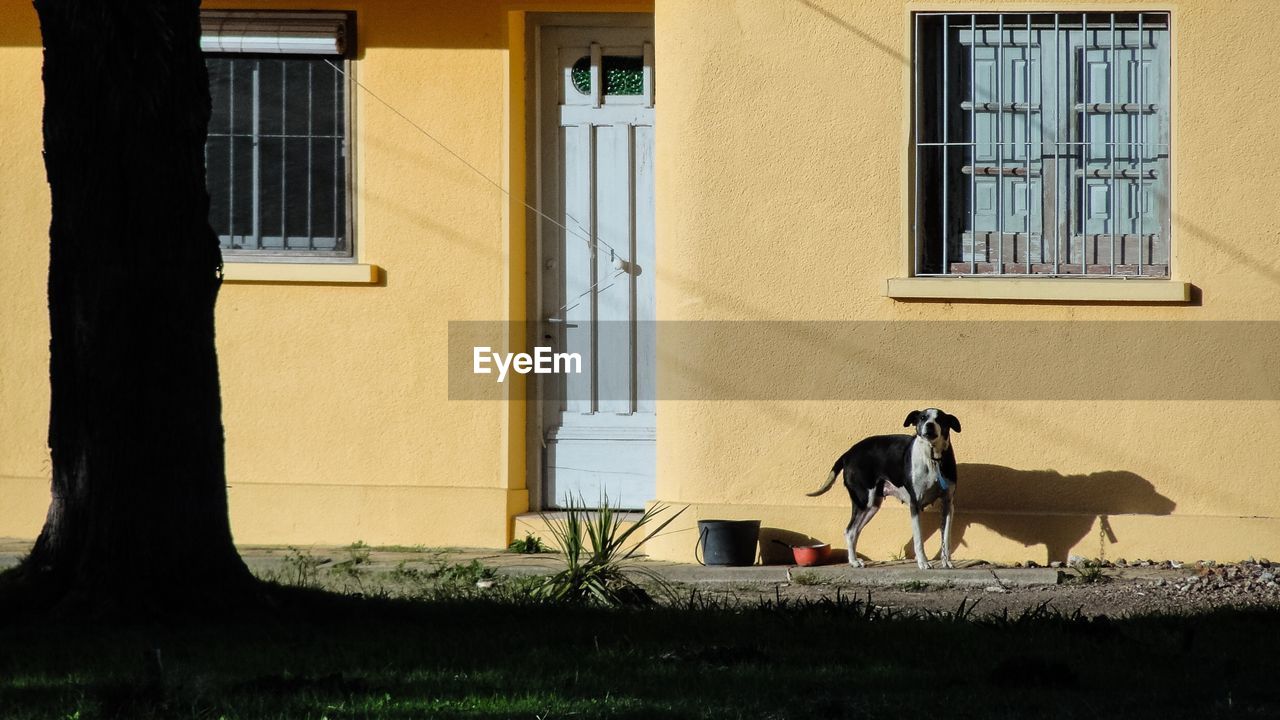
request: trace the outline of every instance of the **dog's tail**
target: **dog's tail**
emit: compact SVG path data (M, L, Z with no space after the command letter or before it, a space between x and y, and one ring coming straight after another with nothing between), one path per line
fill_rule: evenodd
M834 484L837 476L843 465L844 455L837 459L829 473L823 485L818 489L812 492L807 493L807 496L815 497L823 494L829 490Z

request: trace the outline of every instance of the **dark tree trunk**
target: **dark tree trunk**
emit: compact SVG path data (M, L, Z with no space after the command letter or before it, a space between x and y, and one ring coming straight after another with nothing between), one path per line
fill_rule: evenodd
M44 42L45 160L52 201L48 295L51 327L51 406L52 500L43 530L20 575L25 586L37 587L46 605L117 614L166 614L241 606L254 592L254 582L232 544L227 511L219 382L214 339L214 307L220 285L221 251L209 224L203 153L210 110L207 76L199 45L199 0L35 0Z

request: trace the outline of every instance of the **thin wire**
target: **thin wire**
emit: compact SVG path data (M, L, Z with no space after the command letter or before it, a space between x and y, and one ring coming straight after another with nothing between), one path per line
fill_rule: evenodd
M564 305L559 308L555 312L548 320L564 320L565 318L560 316L560 312L566 312L575 308L580 304L577 301L589 294L595 289L603 283L608 282L611 284L600 288L601 291L605 290L612 286L612 281L619 277L628 271L621 269L612 274L594 283L585 290L571 299Z
M325 59L326 63L349 81L403 120L446 152L509 198L514 199L510 192L499 183L442 142L416 122L329 60ZM615 247L597 236L577 234L567 225L560 222L524 200L517 200L526 208L570 234L576 235L590 246L594 243L606 247L614 256L626 259Z

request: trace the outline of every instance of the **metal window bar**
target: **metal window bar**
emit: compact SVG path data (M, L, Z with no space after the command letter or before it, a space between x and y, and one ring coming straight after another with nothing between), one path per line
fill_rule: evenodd
M1031 111L1032 98L1031 73L1032 59L1030 49L1032 45L1032 25L1031 14L1027 13L1026 17L1027 47L1027 55L1024 59L1024 91L1026 95L1025 139L1026 143L1024 159L1026 172L1025 185L1025 195L1026 215L1025 224L1026 240L1025 250L1026 254L1025 261L1027 274L1031 274L1032 267L1031 260L1031 224L1032 216L1031 189L1032 185L1031 162L1032 134ZM1040 234L1043 239L1043 226Z
M917 44L932 35L921 28L921 18L938 16L944 45L933 73L941 72L942 83L933 96L923 92L920 55L915 60L916 205L913 212L916 274L956 274L965 266L951 261L949 238L954 231L949 210L950 148L967 147L971 162L960 170L969 176L967 208L970 222L967 270L972 274L1032 273L1055 276L1119 276L1168 277L1168 267L1153 260L1156 244L1167 247L1167 232L1148 232L1145 197L1147 181L1162 180L1161 172L1146 167L1146 153L1167 158L1168 142L1149 142L1148 117L1168 123L1159 95L1150 103L1146 79L1147 49L1160 49L1161 37L1152 33L1149 13L1108 13L1105 26L1091 25L1087 13L1024 13L1018 18L1028 31L1024 41L1008 34L1004 14L984 15L981 27L978 14L916 13L913 33ZM1008 232L1004 226L1006 186L997 180L995 232L976 230L978 176L1026 180L1027 215L1022 232ZM965 44L962 36L951 37L952 17L965 17L972 48L968 54L968 98L954 108L968 113L970 138L954 142L950 136L951 88L950 43ZM940 205L942 220L938 237L921 225L925 172L937 173L922 166L922 149L937 146L943 154ZM976 64L982 28L996 29L995 96L979 103ZM1005 46L1026 51L1023 79L1026 103L1005 96ZM1104 179L1108 225L1102 232L1090 233L1089 179ZM979 163L978 113L995 115L995 167ZM1035 47L1054 51L1052 85L1039 85L1040 102L1035 102L1036 85L1031 82ZM1106 60L1107 102L1092 102L1093 82L1086 53L1098 49ZM926 97L941 104L942 142L923 141L927 129L922 105ZM1118 77L1121 50L1134 51L1124 62L1137 63L1125 98L1121 98ZM1024 115L1024 143L1007 139L1004 112ZM1126 168L1120 167L1119 117L1124 116L1131 135L1123 143L1131 149ZM924 267L931 240L942 244L940 273ZM1138 223L1133 233L1117 228L1121 218L1121 181L1128 185L1126 224ZM1021 166L1005 167L1005 153L1019 143L1028 150ZM1091 117L1105 115L1109 136L1102 143L1094 138ZM1039 169L1032 163L1037 112L1042 155ZM1051 147L1054 154L1053 184L1045 172L1043 151ZM1075 158L1076 169L1065 176L1061 171L1061 156L1065 151ZM993 234L997 245L994 261L989 244L981 254L977 246L980 234L989 243ZM1064 118L1072 118L1080 137L1064 137ZM1053 259L1047 251L1049 207L1053 218ZM1041 203L1035 205L1030 178L1040 178ZM1062 218L1076 218L1068 238L1061 238ZM1004 237L1014 240L1012 262L1005 263ZM1103 241L1111 244L1108 263L1099 263ZM1091 156L1105 151L1106 167L1093 166ZM1070 99L1073 73L1078 79L1079 102ZM1168 38L1168 14L1154 25ZM1032 217L1034 207L1041 207L1041 225L1037 233ZM1130 241L1138 242L1137 263L1127 254ZM1020 239L1027 254L1022 263L1015 262ZM1159 228L1168 226L1167 209L1163 205ZM1071 179L1080 176L1078 197ZM1030 246L1039 242L1038 261ZM1138 155L1136 171L1131 164L1134 151ZM1053 105L1051 126L1046 103ZM1053 196L1047 200L1042 196L1052 188ZM1051 41L1043 36L1052 27ZM987 259L979 268L979 254ZM1069 264L1063 265L1064 248ZM1070 258L1072 248L1080 257Z
M996 153L999 176L1004 177L1003 162L1005 152L1003 110L1003 101L1004 87L1003 80L1004 52L1004 15L999 15L997 37L998 45L996 59L996 81L994 90L997 104L996 137ZM1003 273L1004 265L1004 185L998 181L996 185L996 224L998 240L998 251L996 265Z
M313 147L314 143L313 133L314 129L314 66L308 64L307 87L308 87L307 106L307 168L313 167L314 159ZM306 174L307 182L306 206L307 230L307 246L309 251L314 251L314 222L312 205L313 189L313 179L312 174L309 170Z
M226 132L209 132L209 139L226 139L226 210L212 220L225 252L350 257L345 214L346 176L345 152L346 94L340 73L334 72L332 107L319 109L315 96L318 84L326 79L316 76L312 62L306 59L306 131L290 131L289 93L300 93L301 82L288 82L288 60L265 60L257 58L222 58L226 63L226 99L215 98L215 108L226 108ZM332 160L330 184L332 203L325 210L315 206L314 181L319 178L315 152L315 142L330 142ZM307 191L296 202L305 202L305 247L299 224L297 238L289 233L290 184L304 182ZM278 105L267 102L263 92L277 84L263 75L266 64L279 65L281 76L277 86L282 94ZM279 238L266 228L273 222L264 216L270 204L268 196L279 192ZM289 141L306 142L305 166L300 159L290 169ZM272 182L267 171L278 160L263 141L279 141L279 183ZM317 212L329 214L331 232L316 237ZM330 127L316 133L317 110L331 112ZM248 164L247 178L237 174L237 157ZM206 162L221 162L206 150ZM236 94L242 95L242 103L237 105ZM272 132L266 131L270 119ZM317 239L325 242L317 248Z
M228 64L228 129L228 214L227 223L229 243L235 234L235 140L235 94L234 90L236 61L232 60Z
M340 116L340 98L339 75L335 70L333 74L333 122L333 160L332 171L333 175L332 210L332 220L331 229L334 241L334 250L339 248L338 206L339 200L339 167L338 163L339 155L339 146L342 141L338 139Z
M1138 191L1134 193L1134 201L1138 203L1138 235L1147 232L1147 196L1144 190L1143 176L1146 174L1147 150L1143 144L1147 139L1147 118L1140 114L1135 122L1138 127L1138 146L1134 148L1134 154L1138 156ZM1143 106L1147 101L1147 37L1142 28L1143 14L1138 12L1138 71L1134 77L1138 84L1138 105ZM1147 244L1138 239L1138 277L1142 277L1142 246ZM1129 94L1133 96L1133 88L1129 87Z
M286 207L287 191L287 139L280 138L280 193L281 201L279 205L280 227L283 249L288 249L288 233ZM280 103L281 123L280 127L282 134L287 133L287 75L285 61L279 61L280 79Z
M1116 229L1120 221L1119 212L1119 193L1116 184L1116 166L1118 162L1117 144L1118 140L1115 107L1118 102L1117 69L1119 60L1115 43L1116 26L1115 21L1115 13L1110 13L1109 23L1111 44L1108 67L1110 74L1108 97L1110 103L1109 116L1108 160L1111 171L1111 176L1108 191L1110 203L1110 251L1109 256L1110 274L1114 275L1116 266Z
M920 148L935 147L968 147L976 144L980 145L985 144L980 142L965 141L961 142L922 142L917 144ZM1129 143L1120 143L1096 142L1088 143L1080 141L1064 141L1057 144L1068 147L1090 144L1096 146L1105 146L1109 144L1121 145ZM1146 143L1147 148L1169 148L1169 143ZM263 137L278 137L280 136L266 133ZM1018 112L1024 111L1023 107L1019 105ZM318 135L315 137L330 137L327 135ZM1105 108L1105 104L1097 104L1101 106ZM1105 109L1098 112L1106 113ZM293 137L303 137L301 136L289 136Z
M950 148L946 145L950 140L948 119L950 112L942 112L943 124L942 138L944 145L941 149L942 157L942 173L944 190L942 194L941 232L942 246L942 269L949 268L949 224L947 183L949 179L949 170L948 163ZM944 15L942 29L942 56L943 64L942 83L942 108L949 108L949 91L950 80L947 49L949 44L949 17Z
M920 220L922 200L921 193L921 177L923 173L921 165L921 114L919 110L923 94L921 88L921 66L917 62L914 74L914 100L917 110L914 118L913 135L916 145L914 152L914 203L912 229L912 235L915 239L914 256L914 272L918 275L922 273L921 261L925 253L925 249L920 231ZM921 17L917 14L914 19L913 33L915 48L920 49L920 33Z
M1060 165L1061 145L1059 101L1061 97L1056 80L1059 76L1061 52L1059 48L1060 28L1060 17L1055 14L1054 19L1054 104L1054 148L1053 152L1054 164L1054 180L1056 185L1059 181L1060 175ZM1054 255L1053 270L1055 275L1060 272L1060 254L1061 244L1060 233L1061 221L1059 200L1062 193L1055 190L1053 219L1054 241L1053 249ZM1041 91L1043 102L1044 94L1043 87ZM1042 193L1045 185L1042 180ZM1042 130L1042 142L1044 138Z
M254 61L252 66L251 85L251 159L252 167L250 196L252 205L251 220L251 236L258 250L262 250L261 226L260 222L261 200L261 192L260 181L261 177L260 156L261 145L260 132L261 113L260 102L260 61Z
M976 114L977 101L976 84L976 73L974 67L973 53L971 51L969 72L970 82L970 134L974 139L971 152L971 164L976 168L978 159L977 153ZM973 223L976 217L977 173L970 173L970 192L969 217ZM976 243L977 234L976 225L970 235L970 268L972 274L977 274ZM976 27L976 14L970 14L970 38L975 47L977 35ZM950 267L945 267L941 269L945 273L950 271ZM943 108L944 115L948 113L948 108Z
M1078 234L1081 239L1079 246L1081 275L1087 274L1087 228L1089 199L1087 174L1091 129L1087 108L1080 113L1080 134L1082 141L1078 163L1081 176L1080 195L1076 214L1079 218L1079 229ZM1081 94L1082 102L1090 98L1090 84L1091 76L1088 71L1086 51L1082 51L1079 75L1082 87ZM1082 18L1082 32L1081 43L1086 48L1090 45L1088 34L1088 13L1083 13Z

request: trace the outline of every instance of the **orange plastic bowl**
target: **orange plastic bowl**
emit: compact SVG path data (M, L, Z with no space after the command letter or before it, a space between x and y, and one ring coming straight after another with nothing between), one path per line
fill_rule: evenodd
M798 566L814 566L819 565L826 561L831 552L830 544L823 543L807 546L792 546L794 560Z

